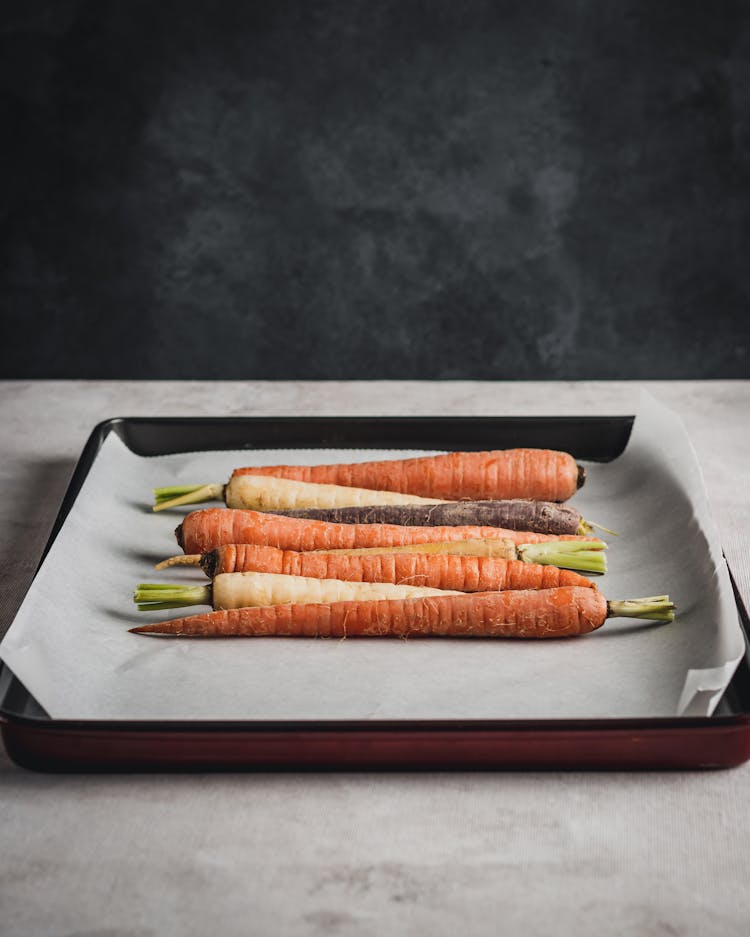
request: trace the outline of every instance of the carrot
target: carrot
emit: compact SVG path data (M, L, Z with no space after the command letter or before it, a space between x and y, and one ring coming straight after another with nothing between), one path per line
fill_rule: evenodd
M674 606L666 596L623 602L608 602L598 590L573 586L547 590L491 592L396 600L278 605L220 611L131 628L134 633L168 636L239 637L401 637L550 638L582 635L601 627L608 617L621 616L663 621L674 620Z
M214 609L224 609L292 603L301 604L347 601L362 601L456 594L458 590L443 590L413 584L395 584L388 582L343 581L335 578L308 577L270 572L246 571L217 575L210 586L190 586L170 584L139 584L133 597L140 610L152 610L202 604L212 605Z
M336 549L310 552L351 556L398 554L416 554L429 556L446 554L459 556L486 557L557 566L568 569L597 573L605 573L607 568L605 551L608 546L601 540L554 540L547 542L527 544L515 544L512 540L498 539L472 539L441 542L439 541L366 548ZM157 570L176 566L201 566L203 558L215 552L209 550L207 554L192 554L173 556L156 565ZM227 544L216 549L250 549L253 544Z
M444 554L433 555L389 553L357 555L353 556L322 552L300 553L261 545L233 544L224 546L194 558L210 578L224 574L249 570L295 576L352 581L391 583L408 583L412 585L471 592L550 588L567 585L594 587L594 583L578 573L516 559L516 545L510 544L514 559ZM178 564L167 561L161 568Z
M440 500L491 500L524 499L561 502L571 497L585 480L585 470L567 453L550 450L521 448L483 452L455 452L434 456L355 463L311 466L288 466L284 465L237 468L226 487L219 484L174 486L155 489L155 510L225 498L229 507L256 507L241 501L234 502L233 489L239 476L273 476L300 482L371 490L367 497L387 491ZM389 503L381 500L368 501L359 500L340 502L341 506L348 504Z
M154 489L155 503L153 510L158 512L170 507L221 499L231 508L267 511L280 511L315 508L334 508L369 505L392 505L417 503L430 504L440 503L438 499L420 498L413 495L383 490L376 490L329 484L308 483L272 476L240 474L234 474L227 485L184 486Z
M289 510L268 509L275 513L293 517L341 523L380 523L410 526L495 526L507 529L555 534L586 534L591 528L576 510L570 506L549 502L516 499L497 501L434 502L425 504L387 504L333 507L329 508L317 507Z
M607 546L603 541L580 539L563 539L527 544L516 544L511 540L495 538L448 541L431 541L398 545L315 551L343 555L380 555L389 553L406 554L437 555L447 554L466 556L493 557L564 566L571 569L579 569L596 572L606 572L605 566L589 566L588 561L596 559L604 564ZM582 566L578 560L586 561ZM567 556L571 562L564 562Z
M203 553L218 546L233 543L258 543L305 552L309 550L397 545L410 543L475 539L508 539L518 543L536 543L563 540L580 541L589 539L573 535L551 535L507 530L503 528L470 526L426 527L408 527L396 525L364 524L338 524L294 518L246 510L218 509L197 510L188 514L176 530L177 541L185 553Z
M235 474L255 474L272 475L304 481L383 489L449 500L498 500L520 498L561 502L571 497L584 481L585 472L568 453L544 449L520 448L480 452L455 452L434 456L333 465L250 467L235 470Z

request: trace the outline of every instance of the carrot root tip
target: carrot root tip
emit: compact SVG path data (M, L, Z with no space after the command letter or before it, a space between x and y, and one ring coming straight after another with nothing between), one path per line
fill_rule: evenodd
M155 565L155 570L161 570L177 566L195 566L200 565L201 559L201 554L184 554L170 557Z

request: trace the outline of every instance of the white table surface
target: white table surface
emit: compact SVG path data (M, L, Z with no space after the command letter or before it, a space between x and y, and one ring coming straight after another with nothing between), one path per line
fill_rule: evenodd
M181 935L456 934L719 936L750 934L750 765L716 772L598 773L248 774L57 776L25 772L0 753L0 934L69 937L136 937ZM750 381L625 383L313 382L16 382L0 382L0 550L5 588L0 591L0 631L5 631L26 591L74 465L94 423L118 415L469 415L632 414L643 385L681 415L695 445L727 557L746 597L750 595Z

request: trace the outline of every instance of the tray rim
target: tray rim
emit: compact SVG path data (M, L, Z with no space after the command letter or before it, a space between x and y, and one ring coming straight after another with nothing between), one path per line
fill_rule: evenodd
M11 757L22 767L39 767L34 757L28 757L38 739L51 733L62 738L78 734L96 736L104 732L114 737L132 735L179 737L187 735L240 735L252 740L277 734L310 738L330 736L356 736L394 738L408 734L420 737L489 735L502 736L554 735L562 738L593 734L614 740L622 734L662 735L665 730L681 737L698 733L704 737L723 732L740 742L743 752L738 761L736 754L708 765L696 760L694 767L728 767L750 759L750 706L734 712L706 717L660 717L569 719L499 719L305 720L113 720L59 719L24 715L8 709L4 700L0 702L0 729ZM616 423L629 433L635 419L634 415L556 416L324 416L302 417L288 416L111 417L94 425L81 452L34 573L35 578L108 434L115 432L133 452L120 430L133 426L200 425L292 426L301 423L316 426L343 424L408 426L417 423L437 427L452 423L499 424L579 424ZM750 619L732 577L735 598L747 645L750 632ZM645 767L672 766L670 759L653 762L653 755L642 763ZM103 763L127 768L115 758L105 758ZM5 663L0 660L0 672L8 672L17 680ZM555 767L555 763L540 759L539 767ZM623 757L622 766L633 767L630 757ZM262 447L247 445L226 448L249 449ZM606 760L607 767L617 767L618 761ZM738 669L748 666L748 654ZM165 752L164 765L172 763ZM57 761L43 767L55 769ZM337 448L350 448L337 442ZM302 448L291 443L287 448ZM327 445L306 448L331 448ZM729 686L737 681L737 672ZM31 694L17 681L32 700ZM355 448L368 448L358 443Z

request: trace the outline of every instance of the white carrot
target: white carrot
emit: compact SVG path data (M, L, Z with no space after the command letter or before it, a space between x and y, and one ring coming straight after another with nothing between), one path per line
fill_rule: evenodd
M271 476L257 475L234 475L226 485L187 486L183 488L167 488L155 489L156 503L152 510L158 511L175 506L223 498L229 508L271 511L303 510L313 508L335 508L383 505L432 504L446 503L439 499L422 497L390 491L368 489L332 484L308 483Z
M325 603L344 601L371 601L381 599L401 599L460 594L456 591L387 583L358 582L254 572L218 574L210 586L185 586L166 584L140 584L133 597L141 610L151 610L208 604L215 609L226 609L294 603L298 604Z

